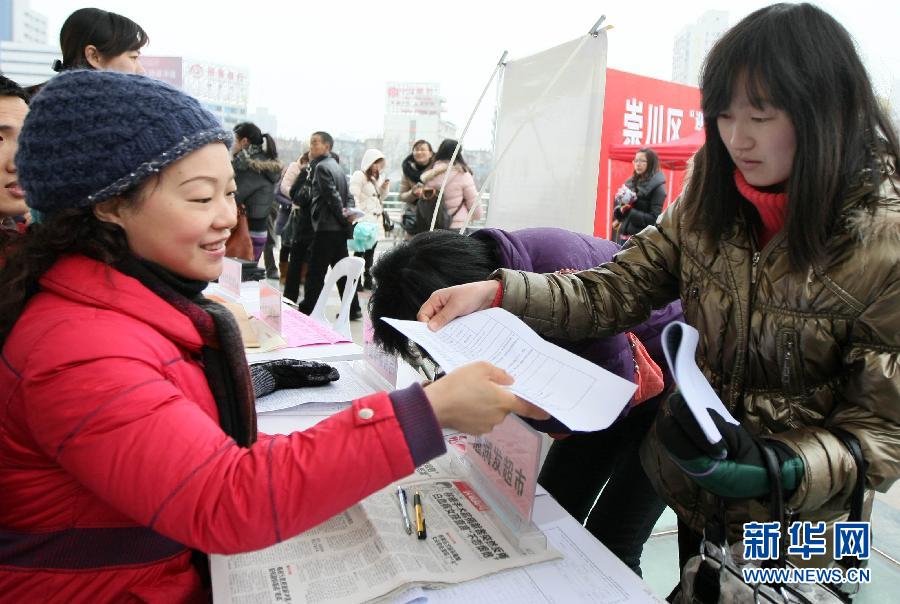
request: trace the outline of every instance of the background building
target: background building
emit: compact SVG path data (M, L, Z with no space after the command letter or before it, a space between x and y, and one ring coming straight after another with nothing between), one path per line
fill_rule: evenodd
M272 113L265 107L257 107L255 111L247 116L247 120L255 124L260 128L262 132L270 134L273 138L276 137L278 125L277 116Z
M675 38L673 52L672 81L693 86L699 85L699 75L701 66L708 52L721 35L728 29L728 13L724 11L710 10L703 13L695 23L684 27Z
M436 150L442 139L456 137L456 126L450 122L441 119L445 100L440 94L440 84L421 82L388 82L386 87L383 142L383 151L386 159L388 172L394 183L399 186L401 172L400 163L410 152L413 142L419 139L428 140Z
M0 0L0 72L23 86L30 86L44 82L54 75L51 66L54 60L61 58L60 50L54 45L48 45L47 19L44 15L30 9L27 0Z

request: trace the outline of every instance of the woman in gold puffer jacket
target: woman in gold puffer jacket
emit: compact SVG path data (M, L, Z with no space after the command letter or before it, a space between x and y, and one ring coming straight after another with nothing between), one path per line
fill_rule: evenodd
M756 11L724 35L709 54L701 83L707 140L685 194L650 227L638 234L610 263L573 275L543 275L499 270L494 280L436 292L419 313L434 329L455 317L497 302L545 336L572 339L607 336L627 329L679 296L687 322L700 332L697 364L747 435L771 437L797 473L786 503L792 520L833 522L846 517L857 468L847 448L828 428L843 428L859 440L867 463L866 487L885 492L900 475L900 181L896 176L897 135L875 100L869 80L846 30L832 18L813 5L777 5ZM660 494L678 514L682 534L698 537L721 499L675 460L659 436L669 407L665 404L642 448L642 462ZM730 541L741 539L744 522L770 520L766 498L758 493L725 499Z

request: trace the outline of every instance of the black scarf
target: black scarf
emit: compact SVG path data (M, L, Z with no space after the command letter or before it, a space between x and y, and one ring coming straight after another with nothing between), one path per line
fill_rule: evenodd
M236 321L226 308L202 296L201 292L209 284L205 281L189 280L176 275L157 264L131 256L113 265L117 270L136 279L153 292L191 320L203 339L202 353L204 373L215 400L222 429L242 447L249 447L257 438L255 403L249 370L244 352L244 347Z
M430 167L431 162L425 166L421 166L415 161L414 156L411 154L405 158L402 163L402 170L404 174L409 180L413 184L421 182L421 175Z

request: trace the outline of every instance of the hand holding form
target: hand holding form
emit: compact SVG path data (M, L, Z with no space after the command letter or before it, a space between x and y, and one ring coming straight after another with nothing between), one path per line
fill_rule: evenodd
M488 432L496 425L502 422L509 412L534 419L549 419L549 414L537 407L521 399L503 386L511 385L514 379L501 369L482 361L463 366L425 387L425 393L432 405L436 418L441 426L461 431L468 434L477 435Z
M442 289L435 291L423 305L417 315L417 320L428 323L430 330L436 331L457 317L464 316L476 311L489 308L496 296L500 282L491 280L465 284Z

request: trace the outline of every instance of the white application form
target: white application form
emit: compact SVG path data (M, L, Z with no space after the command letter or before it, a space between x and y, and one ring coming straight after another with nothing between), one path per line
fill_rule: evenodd
M687 405L710 443L715 444L722 440L721 434L709 413L710 410L715 411L727 422L736 425L740 425L721 401L697 365L695 355L700 333L694 328L682 322L673 321L664 328L662 335L664 353L671 372Z
M572 353L544 340L519 319L501 308L491 308L455 319L438 331L433 333L424 322L382 319L425 349L446 372L476 361L487 361L507 371L516 381L509 387L512 392L547 411L573 431L594 431L606 428L617 418L636 390L636 385Z

